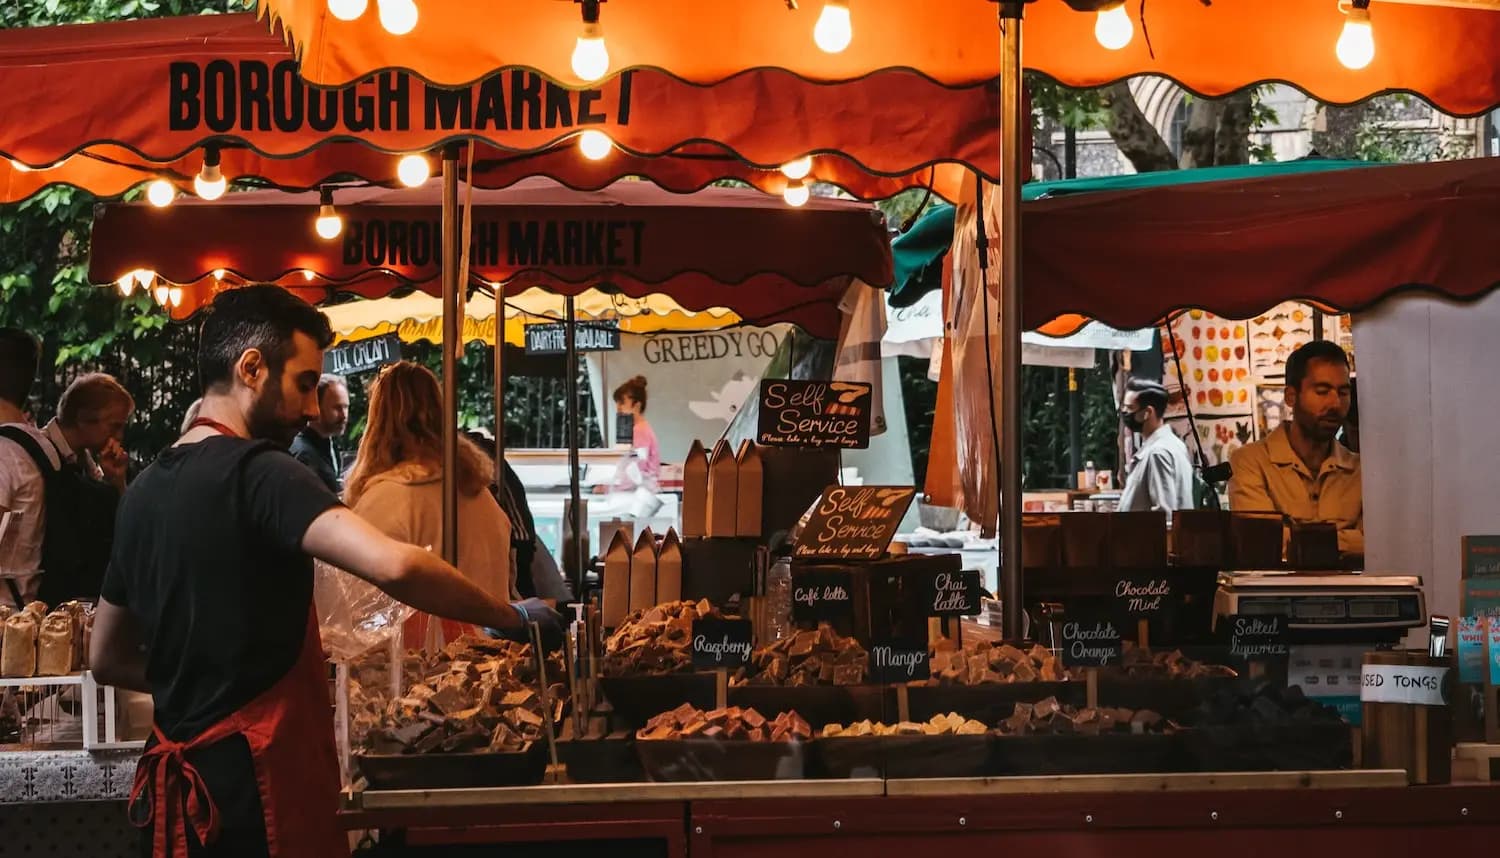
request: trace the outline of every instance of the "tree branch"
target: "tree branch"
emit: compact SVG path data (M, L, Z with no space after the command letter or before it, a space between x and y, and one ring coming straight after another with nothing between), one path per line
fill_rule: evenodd
M1167 144L1141 111L1126 82L1120 81L1104 89L1102 99L1111 116L1108 130L1116 145L1138 172L1152 172L1177 169L1178 163Z
M1253 107L1253 90L1247 89L1223 99L1218 131L1215 142L1214 163L1219 165L1234 164L1247 164L1249 160L1249 137L1251 130Z

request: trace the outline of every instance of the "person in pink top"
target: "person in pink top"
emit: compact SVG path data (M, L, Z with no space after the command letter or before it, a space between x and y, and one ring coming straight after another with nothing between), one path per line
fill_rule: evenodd
M624 466L618 468L611 488L615 492L626 493L643 487L654 494L659 491L661 467L659 445L654 432L645 416L647 401L647 379L643 376L635 376L618 387L612 395L619 414L633 416L634 425L631 455Z

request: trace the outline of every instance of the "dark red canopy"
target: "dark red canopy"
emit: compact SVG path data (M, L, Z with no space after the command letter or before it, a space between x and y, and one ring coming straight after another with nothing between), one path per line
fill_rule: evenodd
M1500 232L1500 159L1483 159L1378 167L1066 196L1027 203L1024 208L1024 324L1031 330L1062 314L1079 313L1126 329L1151 326L1171 311L1197 306L1228 318L1249 318L1284 300L1305 299L1346 311L1364 308L1395 291L1417 287L1461 299L1472 299L1500 286L1500 254L1494 247Z
M877 287L891 281L891 259L884 218L868 204L816 198L800 209L750 189L711 188L692 195L671 194L647 182L620 182L595 192L574 191L545 178L531 178L502 191L475 190L472 222L471 275L518 289L539 285L565 294L608 285L634 297L663 292L693 311L721 305L758 324L793 320L819 336L836 336L839 316L837 303L852 276ZM269 191L230 195L215 203L188 201L164 210L136 203L107 206L94 222L89 277L108 284L140 268L184 289L174 315L187 315L210 300L215 290L237 282L278 282L321 298L331 288L375 297L407 283L433 290L440 273L439 183L412 190L350 189L334 198L344 229L336 240L321 239L314 230L319 196Z

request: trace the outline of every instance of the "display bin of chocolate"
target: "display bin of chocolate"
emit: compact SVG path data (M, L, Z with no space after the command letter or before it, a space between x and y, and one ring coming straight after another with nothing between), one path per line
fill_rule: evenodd
M1128 676L1114 668L1100 669L1097 682L1099 705L1135 709L1149 708L1169 717L1176 718L1191 712L1206 700L1236 686L1241 681L1235 677L1168 678L1144 678Z
M604 677L599 678L600 688L621 725L633 730L642 727L652 717L687 703L701 709L714 708L716 696L716 676L711 673L681 672L672 674Z
M687 738L657 740L637 739L634 744L647 780L655 782L769 780L802 779L806 777L807 741L778 742Z
M863 647L870 648L874 639L926 639L928 635L928 614L924 602L931 577L940 573L957 574L963 563L958 554L899 555L866 562L834 562L793 559L793 576L803 572L843 572L849 574L853 618L832 623L839 633L856 638Z
M1177 736L1170 734L1139 734L1120 733L1095 735L1054 735L994 736L990 746L990 775L1149 774L1185 771L1186 761Z
M644 781L645 775L639 757L634 747L634 738L628 733L619 733L604 737L558 740L557 747L559 762L564 766L569 780L574 783L626 783Z
M851 778L926 778L981 777L989 773L991 736L987 733L974 734L863 736L820 738L813 742L808 772L814 778L844 779Z
M762 712L796 711L815 729L828 724L845 724L863 720L879 721L895 710L895 691L887 686L828 686L818 685L798 686L744 685L728 689L728 705L755 709Z
M1018 702L1031 702L1051 696L1064 703L1080 706L1085 703L1086 687L1083 682L1036 682L991 683L974 685L910 685L907 689L909 720L925 722L934 716L951 712L990 724L1009 716Z
M1348 724L1340 722L1291 724L1250 724L1192 727L1177 734L1190 770L1203 772L1260 771L1298 771L1347 769L1353 766L1352 731Z
M510 752L486 751L479 752L388 755L364 754L354 756L355 765L368 783L371 790L401 790L454 789L534 785L542 782L549 762L545 741L528 742L521 750Z

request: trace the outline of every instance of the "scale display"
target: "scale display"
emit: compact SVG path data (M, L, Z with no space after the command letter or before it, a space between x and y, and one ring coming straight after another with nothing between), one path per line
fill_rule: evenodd
M1218 615L1286 615L1294 627L1306 629L1381 629L1396 630L1419 626L1425 618L1425 606L1420 579L1414 577L1295 575L1268 573L1226 573L1221 575L1215 599L1215 610Z

